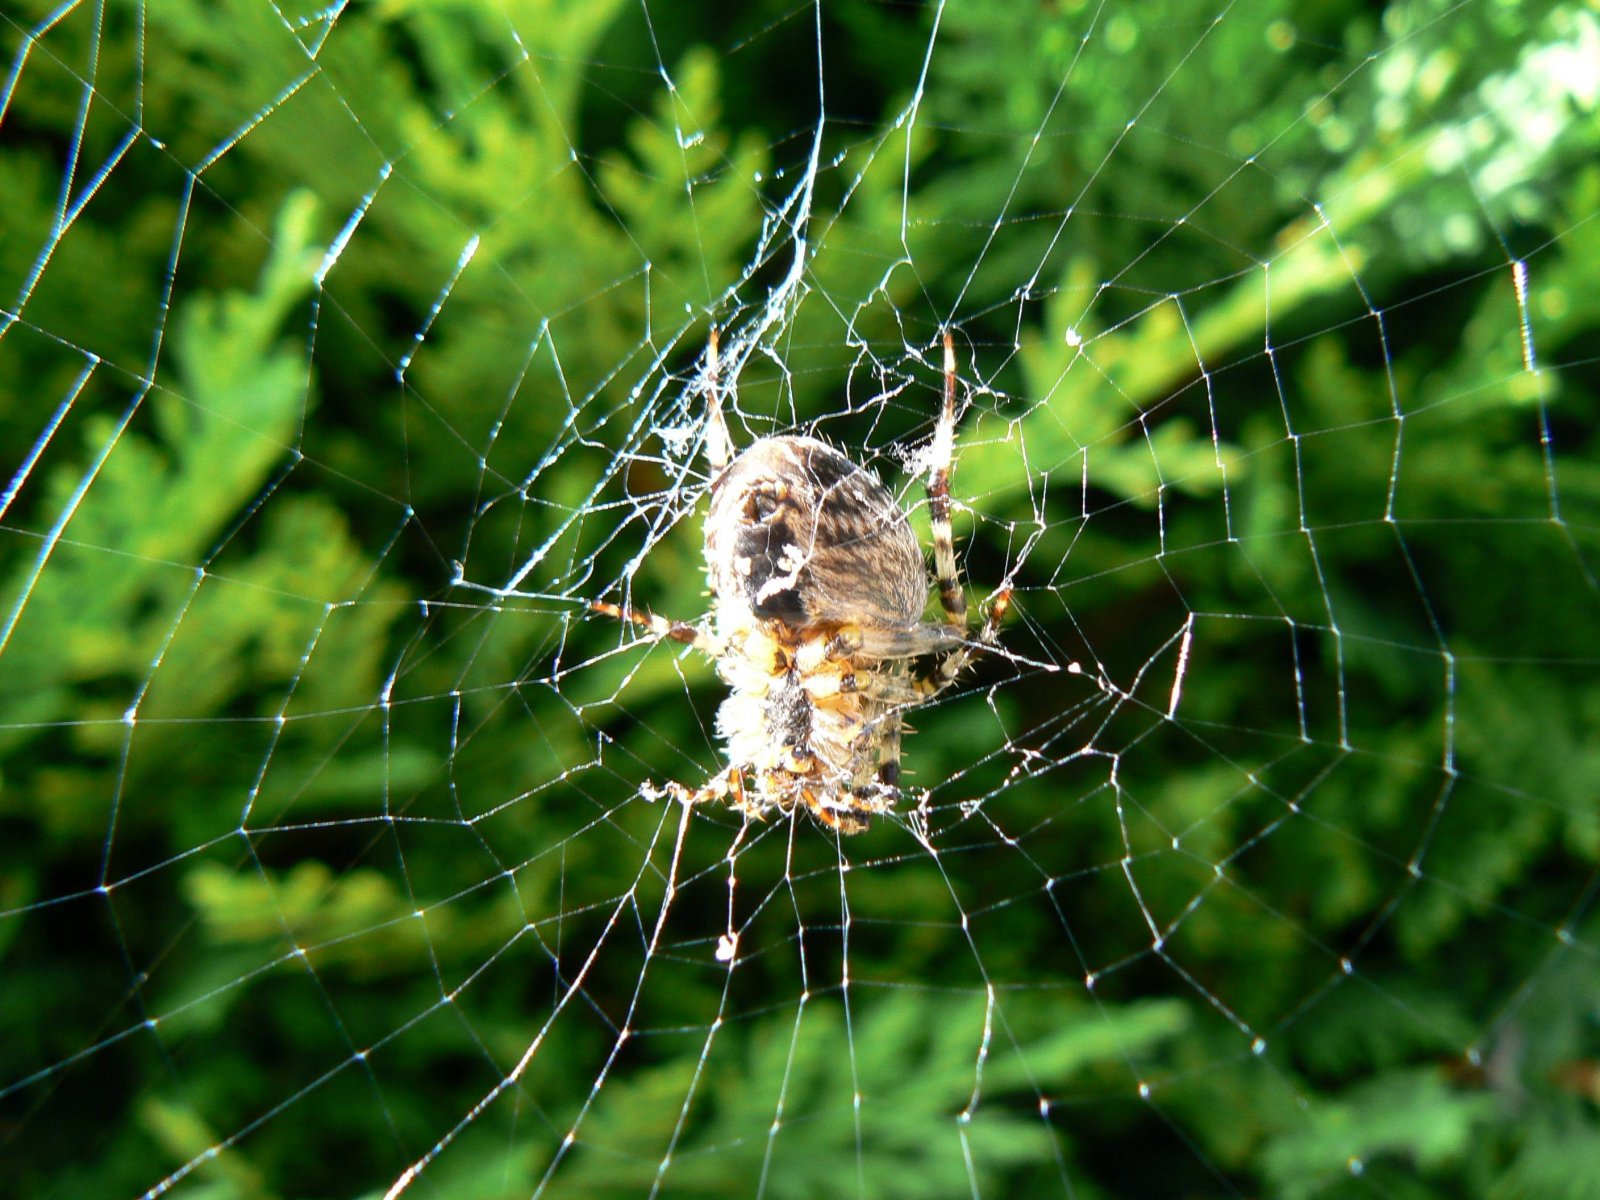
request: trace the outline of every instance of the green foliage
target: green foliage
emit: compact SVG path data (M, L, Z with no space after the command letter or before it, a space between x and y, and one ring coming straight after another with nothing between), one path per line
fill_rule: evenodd
M682 1100L701 1065L692 1053L607 1087L594 1114L584 1123L573 1166L557 1177L556 1196L630 1196L651 1188L657 1161L670 1150L678 1169L669 1178L672 1192L701 1196L739 1190L728 1182L766 1177L771 1195L785 1198L840 1194L859 1187L875 1197L968 1196L973 1185L963 1164L969 1157L982 1190L1050 1162L1057 1133L1038 1120L1036 1090L1084 1087L1085 1076L1152 1050L1184 1025L1184 1006L1172 1002L1131 1005L1109 1014L1056 1000L1020 999L1005 1006L1006 1017L1027 1031L978 1064L972 1048L984 1043L985 1007L983 999L930 997L895 990L857 1003L849 1028L842 1004L825 1000L807 1005L796 1021L761 1022L752 1032L733 1027L717 1036L739 1043L732 1066L708 1081L709 1105L680 1131Z
M526 1072L464 1130L416 1186L446 1197L675 1194L873 1195L1593 1197L1600 1177L1593 876L1600 853L1597 387L1600 22L1580 3L1231 6L949 3L923 76L933 12L822 4L827 124L814 128L816 29L788 8L408 0L345 8L330 31L320 5L177 1L74 10L28 54L0 124L0 459L29 462L0 533L0 1014L0 1157L19 1196L137 1195L174 1172L188 1197L377 1196L537 1048ZM739 833L727 812L698 812L678 850L676 810L637 798L641 779L696 781L714 768L715 670L675 646L619 649L619 629L577 616L599 590L687 619L706 610L688 461L702 396L688 383L710 327L765 332L725 403L736 437L815 429L902 485L937 398L936 332L954 314L966 405L955 482L971 589L1018 588L1006 648L1069 673L980 666L980 686L914 715L906 778L927 792L935 857L892 820L840 849L808 825ZM736 836L738 961L718 959ZM800 288L782 291L805 235Z
M287 346L280 331L289 311L304 300L319 253L308 244L313 207L302 195L284 208L274 249L256 292L198 297L180 307L171 324L175 384L122 396L121 415L90 413L81 424L82 453L48 472L42 510L70 516L69 525L14 558L0 594L15 623L0 668L7 747L13 754L54 724L64 723L76 753L64 761L18 757L2 804L33 815L41 828L63 839L90 837L105 828L107 771L121 747L138 738L139 750L121 774L122 783L194 765L195 746L170 725L253 701L269 712L263 694L291 679L306 683L296 699L322 708L358 704L376 683L383 636L400 590L391 582L370 585L370 563L351 540L345 518L326 499L274 495L287 451L304 417L312 376L300 348ZM218 832L201 814L185 814L170 803L132 807L128 816L171 835L173 851ZM319 628L350 655L338 676L303 676L300 659ZM269 498L253 548L223 537L265 498ZM331 610L357 596L375 603L336 618ZM105 681L138 681L135 691L106 692ZM125 718L133 698L147 731Z

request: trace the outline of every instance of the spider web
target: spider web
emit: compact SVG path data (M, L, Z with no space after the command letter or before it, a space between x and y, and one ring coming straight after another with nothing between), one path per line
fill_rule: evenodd
M1384 8L822 3L741 11L634 3L67 3L8 11L0 119L0 431L8 465L0 508L0 1012L0 1145L23 1194L41 1196L1596 1195L1600 983L1595 389L1600 23L1586 4L1397 3ZM896 491L922 541L943 331L955 334L961 387L953 487L961 568L973 603L1013 588L1015 613L955 688L909 715L901 809L860 836L648 798L647 783L700 784L720 768L713 665L589 613L594 599L700 620L707 340L717 327L733 439L806 432L844 448Z

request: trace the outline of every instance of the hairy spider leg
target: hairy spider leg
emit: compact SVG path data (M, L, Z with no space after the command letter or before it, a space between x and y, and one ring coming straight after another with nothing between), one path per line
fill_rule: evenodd
M992 645L997 641L999 629L1010 607L1012 591L1006 587L996 594L989 607L988 613L975 641L964 643L940 659L930 676L917 678L915 682L922 700L930 699L948 688L968 666L975 651Z
M976 648L994 643L1012 597L1009 588L996 595L975 643L966 640L968 625L968 606L955 559L951 523L950 477L954 455L957 379L953 336L947 328L943 335L943 404L935 433L926 487L934 549L936 583L946 622L957 634L961 642L941 659L931 675L913 680L921 699L928 699L949 687L968 665Z
M705 454L714 480L725 469L732 457L732 441L721 410L719 341L721 332L713 325L709 335L706 363L707 423L705 442Z
M691 789L673 780L661 786L646 780L641 786L641 795L652 801L665 797L688 806L729 799L734 808L755 819L760 819L759 809L748 801L745 792L742 771L735 765L713 776L699 788Z
M590 601L590 609L603 615L637 625L659 639L671 640L687 645L715 659L721 657L724 651L721 640L686 622L670 619L651 613L600 601Z
M934 549L935 571L940 603L947 623L965 636L968 623L968 607L955 559L951 521L950 476L954 450L955 406L956 396L956 364L952 334L946 329L943 338L943 357L944 377L942 410L936 426L926 487Z
M803 804L825 828L847 835L863 832L868 826L866 820L858 818L848 810L825 805L811 789L805 789L800 796Z
M898 796L901 771L901 750L903 719L898 709L890 712L883 717L882 747L878 772L878 783Z
M889 704L912 705L923 703L947 689L967 667L975 653L994 644L1011 603L1012 591L1008 587L995 595L975 639L967 639L945 625L925 624L901 631L862 630L851 627L840 631L830 646L830 657L848 657L858 654L883 660L913 658L941 654L930 674L904 677L853 675L850 689L868 698Z

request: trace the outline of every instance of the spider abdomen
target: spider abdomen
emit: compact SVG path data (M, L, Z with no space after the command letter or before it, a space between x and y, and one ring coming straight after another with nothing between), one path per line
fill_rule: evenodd
M736 624L753 619L779 622L796 631L827 623L906 629L919 621L927 601L927 576L922 553L905 516L891 494L876 477L824 443L807 437L783 436L758 440L714 480L705 531L705 555L710 585L719 602L719 625L728 617ZM723 612L725 605L747 612Z

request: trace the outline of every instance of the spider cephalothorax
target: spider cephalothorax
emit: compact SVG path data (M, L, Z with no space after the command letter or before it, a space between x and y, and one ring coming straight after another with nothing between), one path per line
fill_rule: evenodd
M727 746L729 769L696 790L670 783L665 790L687 803L726 797L750 816L805 807L827 826L852 834L866 828L870 815L890 810L898 798L901 712L938 694L956 679L976 646L992 642L1009 603L1009 591L998 592L976 641L969 640L966 601L957 576L950 527L949 479L955 417L954 346L946 334L944 399L927 484L943 622L924 622L929 580L924 558L903 511L878 478L823 442L805 436L760 438L730 463L731 445L719 406L715 334L708 357L711 399L706 440L712 483L704 546L708 580L715 598L714 631L601 602L594 608L696 648L714 658L731 692L718 711L718 731Z

